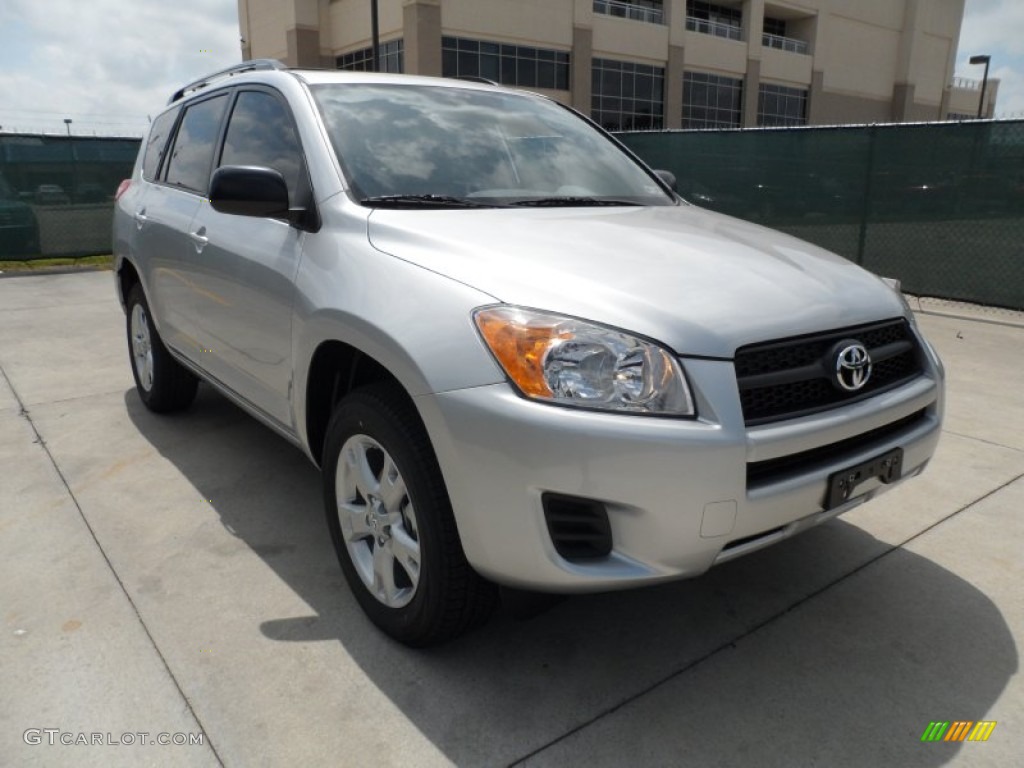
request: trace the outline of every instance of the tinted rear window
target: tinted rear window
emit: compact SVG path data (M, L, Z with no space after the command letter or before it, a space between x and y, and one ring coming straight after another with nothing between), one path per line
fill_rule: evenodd
M144 158L142 171L144 179L151 180L157 178L161 161L165 153L167 142L180 108L176 107L156 117L150 132Z

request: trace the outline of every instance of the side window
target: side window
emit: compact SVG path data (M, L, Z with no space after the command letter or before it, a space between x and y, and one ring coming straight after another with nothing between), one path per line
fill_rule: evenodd
M142 173L144 179L151 181L157 177L159 170L160 163L164 156L169 136L181 108L176 107L158 116L154 122L150 131L144 157Z
M219 165L254 165L272 168L280 172L287 183L290 199L294 201L302 163L301 147L288 110L279 99L264 91L242 91L231 114Z
M187 107L177 134L170 157L166 180L170 184L184 187L203 194L207 191L219 126L228 101L226 93Z

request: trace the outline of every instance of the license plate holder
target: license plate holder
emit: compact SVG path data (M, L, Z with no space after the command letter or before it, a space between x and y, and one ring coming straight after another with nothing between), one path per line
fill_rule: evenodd
M877 478L885 485L900 479L902 474L903 456L903 448L895 448L881 455L862 463L832 474L829 478L825 509L830 511L853 498L857 487L866 481Z

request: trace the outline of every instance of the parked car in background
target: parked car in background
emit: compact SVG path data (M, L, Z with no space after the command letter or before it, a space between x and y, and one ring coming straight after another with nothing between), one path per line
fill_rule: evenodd
M276 62L255 60L179 89L151 127L132 174L119 188L114 219L115 284L125 311L129 357L139 396L150 410L164 414L189 406L202 379L303 450L322 472L327 525L344 574L364 612L386 633L409 645L436 644L486 620L496 598L495 584L566 593L638 587L696 575L842 514L924 470L936 447L943 413L943 368L897 288L838 256L786 235L687 204L659 175L574 111L540 95L458 80L285 69Z
M38 222L31 207L18 199L17 195L4 177L0 175L0 256L18 256L39 254L40 244Z
M70 199L62 187L56 184L41 184L36 188L35 197L36 204L41 205L66 205L71 203Z
M108 202L112 199L114 190L108 188L101 184L93 182L86 182L75 185L74 202L87 204Z

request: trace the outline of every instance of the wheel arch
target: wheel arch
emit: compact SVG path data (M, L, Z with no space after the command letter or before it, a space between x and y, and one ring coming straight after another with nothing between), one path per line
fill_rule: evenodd
M122 258L117 268L117 278L118 296L123 310L127 310L127 301L129 293L134 286L142 282L138 272L134 265L127 259Z
M413 406L413 411L418 413L409 390L396 375L375 358L351 344L338 340L327 340L320 343L314 352L309 365L305 389L305 411L303 421L307 451L319 467L322 463L324 444L330 419L335 406L341 399L354 390L372 383L393 382Z

